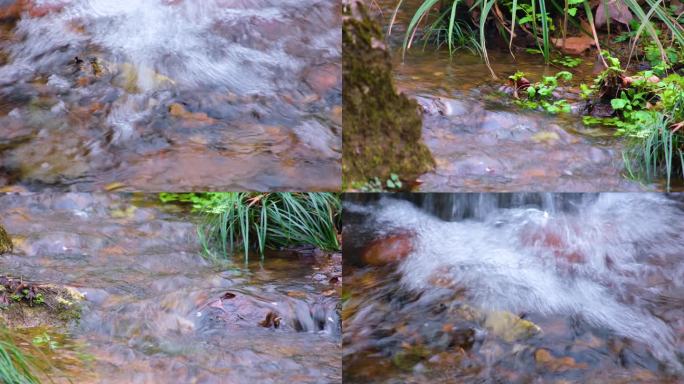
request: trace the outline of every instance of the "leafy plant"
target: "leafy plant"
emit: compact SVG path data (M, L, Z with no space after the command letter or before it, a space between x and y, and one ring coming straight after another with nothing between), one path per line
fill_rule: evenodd
M367 182L359 186L359 189L363 192L376 192L393 191L393 190L397 191L403 189L403 184L397 174L391 173L390 178L383 182L377 177L372 178Z
M575 57L569 56L563 56L552 60L553 63L566 67L570 68L574 68L580 65L583 61L583 59Z
M554 100L554 94L559 84L559 80L565 82L572 80L572 74L566 71L561 71L553 76L544 76L541 81L530 85L524 90L527 95L527 99L516 100L516 103L524 108L533 109L541 108L550 113L555 114L562 112L569 113L571 108L567 101L563 99ZM524 76L522 72L517 72L513 76L509 77L516 85Z

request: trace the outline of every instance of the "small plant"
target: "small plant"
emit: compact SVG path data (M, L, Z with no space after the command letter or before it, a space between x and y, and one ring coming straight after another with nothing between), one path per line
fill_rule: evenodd
M47 333L43 333L42 335L37 336L33 338L32 343L33 345L38 347L42 346L46 346L51 350L53 351L58 349L59 347L59 343L51 338Z
M375 177L359 187L362 192L379 192L396 190L400 190L403 188L403 184L397 174L392 173L389 178L384 183L377 177Z
M553 63L566 67L570 68L574 68L578 66L583 63L583 59L575 57L569 56L563 56L559 58L557 58L552 60Z
M391 178L386 181L386 185L388 189L401 189L402 187L402 183L399 179L398 175L392 173L390 177Z
M529 84L524 90L527 96L526 99L516 100L516 104L529 109L536 109L541 108L549 113L556 114L561 112L568 113L571 111L571 107L565 99L554 100L554 93L557 89L560 81L566 82L572 80L572 74L566 71L562 71L553 76L544 76L540 82ZM513 76L509 77L516 85L524 78L524 74L520 72L516 72Z

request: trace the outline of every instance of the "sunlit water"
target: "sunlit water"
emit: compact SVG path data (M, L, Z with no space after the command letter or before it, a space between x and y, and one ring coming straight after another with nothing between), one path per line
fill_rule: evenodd
M197 382L210 383L280 383L284 382L325 383L340 382L340 332L336 286L327 279L313 280L312 275L328 272L328 265L309 256L267 257L262 266L257 258L246 267L239 262L217 268L201 256L193 217L185 213L160 208L150 200L121 195L62 194L0 195L0 215L3 224L14 237L15 253L0 257L0 272L32 281L71 286L86 295L81 320L71 329L52 329L52 335L67 333L83 352L92 356L94 361L71 375L74 382L123 383ZM278 328L260 326L270 311L282 319ZM55 361L59 366L61 351L57 349Z
M490 63L498 79L494 79L481 58L466 50L459 50L452 57L446 49L437 50L418 41L403 57L401 50L407 23L422 1L404 1L389 39L393 54L396 85L400 91L417 100L423 111L423 138L435 157L436 169L420 177L423 183L420 189L426 191L560 191L633 191L652 188L663 189L662 183L646 186L625 179L622 141L614 137L614 128L586 127L577 113L561 116L526 110L512 104L513 97L500 93L501 87L508 84L507 77L521 70L533 82L563 70L571 71L574 76L573 84L591 83L597 69L593 55L582 56L583 62L576 68L544 65L542 57L517 50L514 57L505 49L489 46ZM378 1L382 8L382 20L386 31L397 1L392 0ZM583 103L575 102L574 108L578 113Z
M294 188L334 189L339 183L340 123L340 15L335 1L209 0L205 1L171 0L130 1L126 0L34 0L16 23L5 22L4 38L0 46L5 62L0 68L0 169L1 183L54 184L62 188L99 189L116 181L137 189L162 189L166 186L200 189L219 188L257 189Z
M345 305L345 376L377 382L429 382L450 382L457 377L474 382L520 382L540 376L547 380L558 380L614 382L675 382L684 379L684 282L682 202L658 194L553 195L429 195L410 198L423 208L406 201L385 198L372 204L348 203L346 209L354 219L347 220L346 239L353 238L345 246L350 269L345 271L352 300ZM359 267L358 258L368 242L395 233L411 233L413 249L396 267ZM511 340L487 328L487 315L500 310L525 317L542 328L538 334ZM471 350L451 364L443 364L444 353L460 356L444 324L456 324L456 329L473 330L475 343ZM535 353L541 348L550 350L557 359L572 357L573 361L544 366ZM376 364L385 367L375 376L365 367ZM414 353L412 364L406 363L408 352ZM472 317L468 308L474 308L479 315Z

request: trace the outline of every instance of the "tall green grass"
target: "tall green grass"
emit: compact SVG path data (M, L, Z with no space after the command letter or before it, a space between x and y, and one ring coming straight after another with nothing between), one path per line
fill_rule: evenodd
M463 26L472 23L479 36L478 48L486 64L491 68L487 52L487 26L496 26L511 47L516 32L531 34L538 43L546 62L550 60L553 48L551 36L559 29L563 38L567 35L568 19L579 28L578 16L583 15L591 25L591 31L581 31L593 37L600 51L600 46L589 1L573 1L571 8L567 0L475 0L469 8L463 0L423 0L414 12L407 28L403 44L403 52L410 48L421 23L425 25L424 32L429 36L431 30L435 29L435 20L443 20L447 25L439 28L446 31L444 36L449 48L450 52L464 42L472 46L469 40L462 37L465 31ZM661 0L646 0L644 6L637 0L623 0L640 24L638 31L632 43L634 48L643 30L656 42L664 58L663 36L659 35L654 21L666 26L670 36L680 44L684 45L684 28L667 7L668 2ZM531 11L531 18L525 23L528 27L520 24L520 11L524 8L526 13ZM397 12L404 4L404 0L398 0L390 26L390 32ZM461 8L468 17L458 17ZM552 20L559 20L558 29Z
M673 177L677 176L676 171L679 170L679 177L684 178L684 136L669 129L673 121L668 115L660 112L654 112L654 117L651 124L643 126L639 135L630 137L627 144L627 149L622 153L628 176L637 180L651 181L658 177L664 176L666 180L666 190L669 191Z
M9 330L4 327L0 326L0 382L7 384L38 384L40 382L36 375L37 368L33 361L34 357L27 356L26 352L17 346Z
M175 197L167 194L161 198L166 201L179 200L192 203L195 210L205 214L204 222L199 226L198 233L205 252L213 258L221 258L240 252L244 253L245 261L248 261L250 250L255 250L263 257L265 250L295 245L308 244L327 250L338 250L340 246L338 239L338 232L341 222L341 202L339 194L331 193L267 193L228 192L224 193L188 194Z

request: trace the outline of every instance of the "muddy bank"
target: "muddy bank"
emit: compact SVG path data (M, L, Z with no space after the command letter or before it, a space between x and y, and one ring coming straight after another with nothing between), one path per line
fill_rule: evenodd
M240 262L218 266L204 260L197 242L195 218L177 207L160 207L155 196L68 194L11 195L0 195L0 214L15 243L14 252L0 257L0 267L4 272L30 280L74 287L84 296L80 320L68 330L72 341L82 343L95 361L75 376L82 382L136 383L189 381L216 382L283 382L326 383L339 382L341 378L339 304L341 261L338 254L307 254L300 251L268 256L262 263L257 259L245 265Z
M340 8L334 1L285 1L254 0L238 2L214 0L198 3L190 1L153 1L147 2L99 0L95 1L53 2L20 1L0 4L2 39L0 46L0 165L0 185L33 190L44 188L81 191L122 189L135 190L339 190L341 149L341 75ZM18 3L19 11L8 5Z

